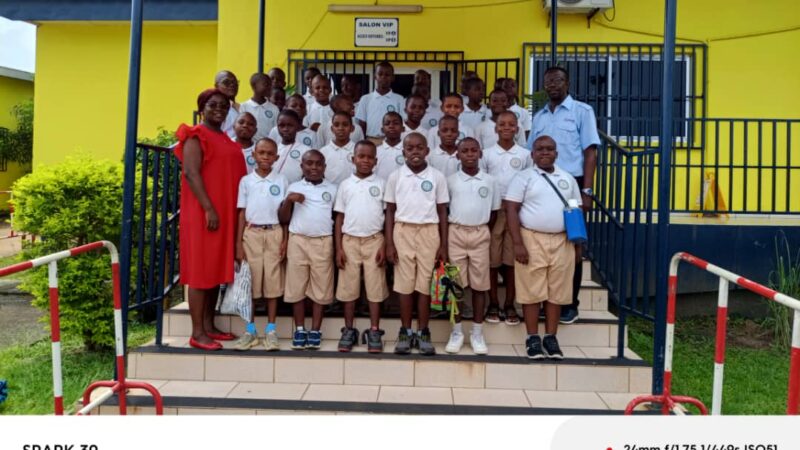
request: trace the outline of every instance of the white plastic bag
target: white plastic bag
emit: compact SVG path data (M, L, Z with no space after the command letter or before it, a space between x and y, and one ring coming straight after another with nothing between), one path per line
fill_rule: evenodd
M252 299L251 274L249 266L246 261L242 261L238 268L235 267L234 282L227 287L220 309L221 314L235 314L240 316L246 322L251 321Z

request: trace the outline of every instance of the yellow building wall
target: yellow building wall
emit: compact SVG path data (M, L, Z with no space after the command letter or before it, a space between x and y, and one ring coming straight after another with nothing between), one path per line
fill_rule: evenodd
M33 82L8 77L0 76L0 127L4 127L12 130L16 129L17 125L16 120L11 111L14 106L22 102L33 99L34 95L34 87ZM6 166L6 170L0 172L0 191L8 191L15 180L30 171L30 166L9 162ZM10 197L6 194L0 193L0 210L4 210L8 209L6 202Z
M99 158L122 160L124 149L127 96L130 27L124 23L102 23L78 22L50 23L39 24L37 32L37 84L35 100L34 139L34 167L58 162L71 153L83 151ZM145 23L143 39L139 126L139 137L155 136L158 126L173 130L182 122L191 123L198 92L212 86L216 63L217 41L216 23Z

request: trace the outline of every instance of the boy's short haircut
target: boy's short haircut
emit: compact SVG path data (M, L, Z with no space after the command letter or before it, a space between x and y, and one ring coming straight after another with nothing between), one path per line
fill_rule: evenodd
M276 66L269 69L267 73L269 73L275 71L275 72L283 74L285 77L285 72L279 67Z
M214 81L214 85L218 84L225 78L229 75L235 78L236 78L235 74L229 70L220 70L215 76Z
M479 148L480 150L480 144L478 140L472 137L466 137L460 141L457 146L460 148L462 144L470 142L474 142Z
M402 124L403 120L402 117L399 113L395 111L389 111L391 112L387 112L383 117L382 122L386 120L387 117L395 117L399 119Z
M321 72L317 67L311 66L312 67L307 67L304 71L304 73L309 71L314 72L318 74L321 74Z
M448 121L452 121L458 124L459 120L455 117L451 115L444 115L444 116L440 118L438 123L440 124L443 122Z
M476 86L480 86L483 82L484 81L479 78L475 77L476 78L470 78L464 81L463 86L463 88L465 91L470 89Z
M261 72L257 72L253 74L252 74L249 81L251 86L254 86L257 81L264 78L271 80L267 75Z
M501 117L505 115L509 115L511 117L516 121L514 122L518 122L518 120L516 114L512 111L506 110L497 115L497 120L499 121Z
M502 87L509 78L502 77L495 79L494 90L502 89Z
M303 105L306 106L306 102L304 97L301 94L295 93L286 98L287 104L290 99L296 99L302 102Z
M452 92L445 95L442 100L443 102L446 101L447 98L451 98L456 99L463 104L463 99L460 94L453 92Z
M299 124L303 123L302 122L298 114L293 110L286 108L284 108L279 114L278 118L280 119L281 116L284 116L289 117L296 121Z
M550 73L556 72L560 72L564 74L566 81L569 81L569 74L566 69L560 66L552 66L548 68L547 68L544 73L545 76Z
M260 138L255 144L255 146L263 142L270 144L276 148L277 150L277 143L272 139L268 137L262 137L264 138Z
M321 73L318 74L313 77L312 82L318 78L330 84L330 80L324 75Z
M336 111L331 118L331 123L332 123L334 119L338 116L346 118L348 121L352 121L352 118L349 113L342 111Z
M410 133L403 138L403 143L405 143L405 141L411 137L419 137L426 146L427 146L428 142L426 137L421 133L415 131Z
M366 146L371 147L373 151L377 152L377 148L374 142L364 139L365 140L358 141L355 145L353 154L355 155L357 152L360 146Z
M357 74L349 73L345 73L347 74L343 74L341 79L343 80L347 80L354 83L359 84L361 83L361 77L356 75Z
M375 70L376 73L378 69L379 68L381 67L391 69L394 73L394 68L392 64L386 61L382 61L377 64L376 65L374 70Z
M325 158L323 153L320 151L316 149L310 149L303 153L303 154L301 158L301 161L305 161L308 156L316 155L320 157L321 158L323 162L325 162Z
M238 122L238 118L244 117L242 116L249 115L255 122L256 120L256 119L254 115L252 113L248 112L242 112L238 115L240 116L237 118L237 122Z
M347 96L340 94L338 94L333 96L330 100L330 104L331 108L334 112L341 112L339 105L343 102L351 102L352 100Z
M500 88L496 88L489 94L490 98L492 95L498 94L507 95L506 91Z
M417 95L421 96L421 94L419 94L419 89L424 88L424 89L428 89L428 90L430 94L430 87L426 85L422 84L414 84L411 90L412 96Z
M422 102L426 104L428 103L426 99L422 96L418 94L414 93L413 93L407 97L404 104L408 105L412 99L418 99L424 101Z

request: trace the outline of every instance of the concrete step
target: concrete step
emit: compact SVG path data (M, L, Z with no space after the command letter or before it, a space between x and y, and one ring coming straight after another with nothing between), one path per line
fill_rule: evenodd
M620 414L631 399L640 394L636 393L562 391L523 389L420 387L377 385L338 385L300 382L282 383L156 380L144 380L154 385L164 397L164 415L200 415L339 414L500 414ZM152 399L141 391L133 390L128 395L128 414L153 415L154 411ZM102 415L118 415L116 399L112 397L94 413Z
M567 346L610 347L616 345L618 325L616 317L605 311L583 311L578 322L570 325L560 325L558 333L560 345ZM503 323L493 324L485 323L484 334L488 344L502 344L511 345L523 343L527 335L524 324L510 326ZM163 335L167 337L176 336L189 336L191 332L191 321L186 302L171 309L164 315ZM444 318L431 320L429 325L434 343L447 343L451 329L450 321ZM216 319L216 326L221 330L239 335L243 333L245 324L238 316L218 315ZM324 338L333 339L339 338L344 322L340 317L328 317L323 322L321 330ZM399 319L393 318L381 319L381 328L385 330L385 339L392 340L397 336L401 324ZM276 324L279 338L290 339L293 328L293 321L291 317L279 316ZM369 320L365 318L356 318L354 326L360 330L369 329ZM260 333L266 327L266 316L256 316L256 324ZM471 321L463 321L466 334L471 327ZM306 327L311 327L310 318L306 318ZM544 324L540 322L540 332L544 334Z
M231 343L225 343L226 350L207 352L187 347L187 337L169 339L166 346L145 345L131 352L128 357L128 377L141 379L257 383L291 383L460 388L491 389L524 389L548 391L607 392L645 392L650 388L651 368L635 354L626 349L626 358L613 358L616 349L592 347L563 347L565 360L528 360L521 345L492 345L488 356L472 355L467 345L458 356L444 353L443 344L437 345L439 353L431 358L417 354L393 355L393 342L388 343L385 354L369 354L360 346L350 353L336 352L336 340L325 340L322 349L315 351L291 351L268 352L258 348L245 352L231 350ZM289 341L283 341L280 348L289 349Z

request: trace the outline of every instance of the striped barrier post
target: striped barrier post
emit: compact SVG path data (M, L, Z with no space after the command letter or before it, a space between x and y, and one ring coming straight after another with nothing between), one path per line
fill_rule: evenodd
M728 307L728 291L729 283L733 283L770 300L781 304L794 310L794 316L787 401L787 415L797 415L800 398L800 300L788 296L714 265L685 252L679 252L672 257L669 271L664 383L662 394L636 397L626 407L625 414L631 414L636 405L647 402L662 403L662 413L667 414L674 410L678 403L688 403L697 406L703 414L707 414L706 408L698 399L672 395L671 390L676 295L677 291L677 273L679 262L684 261L713 274L720 278L719 286L715 348L715 358L712 403L712 413L716 415L721 414Z
M57 261L105 247L110 252L112 276L114 309L115 341L115 364L118 376L116 381L100 381L92 383L84 393L83 399L84 407L75 415L84 415L113 395L118 394L120 414L126 415L126 389L144 389L153 395L157 414L163 414L163 402L160 393L150 384L139 382L130 382L125 380L125 353L122 324L119 257L115 245L108 241L99 241L55 253L0 269L0 277L5 276L47 264L49 289L54 402L56 415L63 415L63 381L62 372ZM90 403L91 393L98 387L107 387L111 389Z

